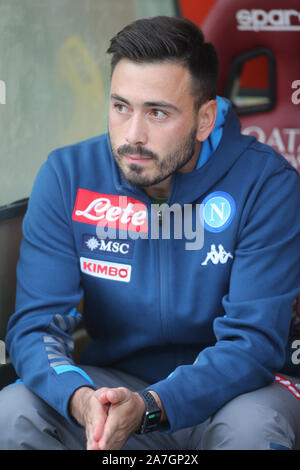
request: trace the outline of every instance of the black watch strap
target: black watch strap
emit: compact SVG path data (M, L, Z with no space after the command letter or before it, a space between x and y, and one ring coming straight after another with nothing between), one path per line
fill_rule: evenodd
M143 416L141 424L136 431L137 434L142 434L154 431L157 429L160 422L161 414L161 410L152 394L148 391L144 390L145 391L138 392L144 401L146 406L146 410Z

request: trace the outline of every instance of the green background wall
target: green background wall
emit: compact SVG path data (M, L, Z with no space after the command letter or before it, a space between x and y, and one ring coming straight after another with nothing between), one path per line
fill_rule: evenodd
M106 131L107 127L107 110L110 72L109 67L109 58L106 53L110 38L124 26L136 18L154 16L160 14L175 15L174 0L0 0L0 174L0 206L29 196L35 176L51 150L91 137Z

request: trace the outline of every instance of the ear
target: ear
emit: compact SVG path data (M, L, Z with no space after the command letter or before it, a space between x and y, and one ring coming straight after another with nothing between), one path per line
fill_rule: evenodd
M217 104L216 100L210 100L203 104L200 108L198 112L198 121L197 134L196 139L202 142L207 139L215 125L217 114Z

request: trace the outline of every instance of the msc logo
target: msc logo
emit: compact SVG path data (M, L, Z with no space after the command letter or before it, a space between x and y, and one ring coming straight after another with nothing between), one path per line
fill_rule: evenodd
M127 258L132 258L133 254L134 242L133 240L126 240L116 239L112 240L106 239L100 239L96 236L88 234L82 234L82 246L83 250L90 252L100 253L106 253L113 256L119 256Z
M205 198L201 206L200 211L200 217L204 226L208 231L213 232L220 232L227 228L231 222L235 214L236 210L235 203L233 199L228 193L221 191L216 192L212 193Z

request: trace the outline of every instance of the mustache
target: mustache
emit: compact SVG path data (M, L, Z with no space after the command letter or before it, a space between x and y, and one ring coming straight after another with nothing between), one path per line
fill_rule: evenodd
M156 154L149 150L141 146L133 146L129 144L125 144L117 148L117 153L120 155L124 154L133 155L138 155L148 157L152 157L150 158L156 159L158 158Z

